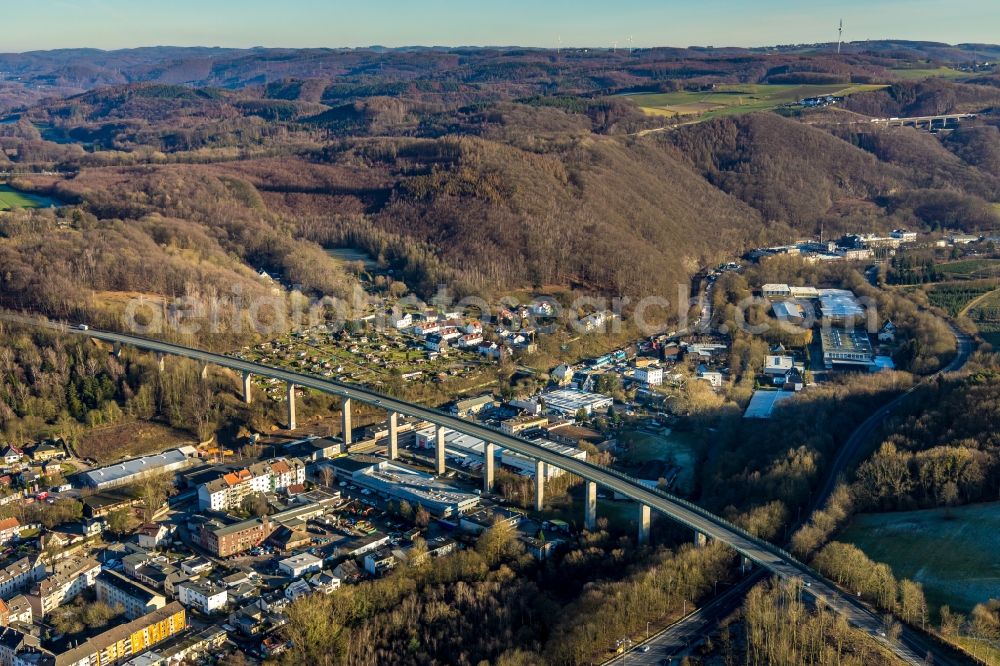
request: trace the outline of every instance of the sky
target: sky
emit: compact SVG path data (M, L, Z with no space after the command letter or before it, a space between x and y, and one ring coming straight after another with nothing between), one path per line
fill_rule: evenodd
M431 45L613 46L625 47L630 37L634 46L752 46L836 41L838 20L843 19L845 41L884 38L913 39L947 42L1000 42L1000 0L636 0L312 0L31 0L0 3L0 52L77 47L112 49L155 45L249 47L331 47Z

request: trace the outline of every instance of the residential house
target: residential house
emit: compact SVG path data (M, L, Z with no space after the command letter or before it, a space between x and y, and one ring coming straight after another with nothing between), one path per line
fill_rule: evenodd
M698 379L708 382L713 388L719 388L723 386L724 378L721 372L711 370L703 364L699 364L696 373Z
M17 661L19 653L27 649L38 649L40 642L38 638L19 629L7 626L0 633L0 666L13 666Z
M52 459L61 458L65 458L65 451L61 440L48 440L50 441L41 442L31 447L28 453L34 463L39 464Z
M309 582L318 593L328 594L333 592L341 586L341 579L329 572L321 571L308 578Z
M36 617L44 617L61 605L71 600L85 589L92 587L101 571L101 564L90 557L71 557L54 565L52 574L33 585L27 597L33 613Z
M167 544L173 532L173 527L163 523L145 523L137 531L138 543L143 549L154 550Z
M894 343L896 338L897 328L891 320L887 320L878 332L878 341L881 343Z
M308 553L301 553L282 560L278 561L278 569L284 574L293 578L299 578L307 574L318 572L322 569L323 560Z
M796 369L791 369L784 375L782 386L785 391L801 391L804 387L804 380L800 372Z
M475 334L467 334L460 337L456 344L459 347L466 348L477 347L483 342L483 338L482 334L477 333Z
M364 560L364 565L365 571L374 576L380 576L392 569L398 564L398 560L389 548L384 548L366 554Z
M289 601L294 601L304 596L309 594L313 591L308 582L298 578L287 586L284 593L286 597Z
M7 445L0 452L0 456L2 456L4 464L9 466L20 462L24 454L22 450L11 445Z
M13 517L0 520L0 545L5 544L16 538L20 535L21 526L19 521L16 517Z
M217 511L226 511L239 508L246 498L256 493L265 493L284 489L296 484L305 484L305 464L297 458L277 458L272 460L254 464L246 468L221 474L218 478L199 485L198 490L199 508Z
M24 557L0 569L0 598L8 599L30 587L34 583L43 579L46 575L45 565L38 555Z
M228 590L223 586L205 579L183 582L177 586L178 599L185 607L194 608L206 615L224 609L228 601Z
M6 602L6 615L8 624L19 623L29 626L33 624L34 614L30 602L25 595L17 595Z
M125 616L130 620L134 620L166 606L166 599L164 595L142 584L112 570L101 571L97 577L96 582L97 599L112 607L121 606L124 610Z
M785 374L794 367L794 361L793 357L785 355L769 354L765 356L765 361L763 371L766 375L778 377L784 377Z
M429 334L424 340L423 345L427 350L440 353L446 352L448 348L448 342L441 334Z
M657 366L648 366L636 368L634 376L637 381L650 386L658 386L663 384L663 371L661 367Z

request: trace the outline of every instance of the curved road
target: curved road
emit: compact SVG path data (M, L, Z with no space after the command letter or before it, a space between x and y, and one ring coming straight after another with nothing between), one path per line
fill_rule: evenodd
M686 653L692 641L699 641L714 630L718 623L742 605L744 596L751 586L763 578L759 569L733 589L721 595L643 644L649 645L651 649L648 653L635 653L628 658L635 664L659 664L664 657L672 659ZM935 373L926 377L905 392L877 410L857 427L839 450L831 466L824 484L810 508L809 515L825 504L849 464L861 457L863 449L871 440L873 434L917 387L943 374L958 371L966 364L974 349L973 340L951 324L956 340L956 355L949 364ZM932 654L935 664L968 664L968 659L924 634L904 625L900 640L906 642L915 654Z
M829 469L826 482L817 494L810 513L823 506L835 488L842 474L851 462L858 459L863 449L869 442L876 429L916 390L922 385L937 378L942 375L960 370L969 359L974 349L973 340L956 328L952 323L951 326L957 342L955 356L950 363L936 372L923 378L901 394L877 410L858 426L840 448Z
M369 404L382 409L425 420L512 450L590 480L660 512L711 538L720 540L763 568L780 577L801 579L806 591L833 610L844 615L849 622L877 637L884 626L881 617L779 547L755 537L701 507L661 491L648 488L632 478L615 470L560 454L527 441L437 410L410 403L366 388L258 364L220 354L142 337L92 329L70 328L64 325L5 313L3 319L33 326L43 326L59 331L160 353L183 357L281 381ZM911 664L922 664L926 653L922 646L905 638L898 642L882 641L901 658Z

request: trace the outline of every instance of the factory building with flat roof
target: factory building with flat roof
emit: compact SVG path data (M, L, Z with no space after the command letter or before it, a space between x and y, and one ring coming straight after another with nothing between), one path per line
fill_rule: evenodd
M842 367L871 370L875 369L873 349L866 330L853 328L821 328L821 340L824 364L827 369Z
M100 490L126 486L150 475L172 472L185 468L198 461L196 450L189 445L158 454L145 456L94 469L80 474L79 478L84 485Z
M445 428L445 456L454 459L463 467L478 470L484 465L484 445L483 440ZM525 476L534 476L536 468L534 459L502 447L496 446L495 451L501 465ZM586 460L586 452L576 447L559 444L543 438L530 440L534 443L558 453L582 460ZM432 426L416 432L416 445L421 448L433 449L436 444L436 428ZM562 475L564 471L551 465L545 465L545 480Z
M569 417L574 417L581 409L589 414L606 410L612 406L613 400L610 396L569 388L562 388L549 391L541 394L540 398L546 409L558 412Z
M445 517L458 515L470 511L478 505L479 497L475 494L457 489L446 481L433 476L389 461L368 456L348 456L332 460L327 464L335 470L338 479L347 480L364 488L387 495L398 501L408 501L412 506L420 505L436 516Z

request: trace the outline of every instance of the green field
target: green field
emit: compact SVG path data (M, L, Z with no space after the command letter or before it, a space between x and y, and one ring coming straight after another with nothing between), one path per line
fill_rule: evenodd
M968 279L987 278L1000 276L1000 259L988 258L974 258L945 263L937 265L936 269L946 275L948 279L961 278Z
M939 68L921 69L912 69L908 68L892 69L888 70L898 78L910 80L924 79L933 77L952 78L959 78L969 75L965 73L948 67L937 67Z
M659 434L642 430L625 430L618 436L622 444L628 447L626 461L628 465L638 466L649 460L672 460L681 470L677 479L677 490L687 491L691 488L697 456L697 446L693 438L682 433L666 430Z
M985 335L990 334L996 334L1000 329L1000 288L987 294L980 298L969 308L967 313L968 317L975 322L980 332ZM995 345L996 342L990 342Z
M648 114L670 116L698 116L700 120L720 116L772 110L787 104L794 104L804 98L826 95L844 96L860 92L881 89L884 85L852 85L848 84L812 85L747 84L743 85L721 85L710 91L701 92L683 91L667 93L627 95Z
M945 310L952 316L956 316L961 312L971 303L982 296L993 291L998 288L997 280L977 280L969 281L941 282L926 288L928 299L931 304Z
M9 210L17 208L37 208L57 205L56 201L50 198L19 191L14 189L8 185L0 184L0 210Z
M855 544L873 560L889 564L897 578L908 578L922 583L934 618L940 605L946 604L963 613L969 612L974 605L992 598L1000 598L1000 559L995 554L1000 551L1000 503L987 503L954 508L858 515L837 540Z

